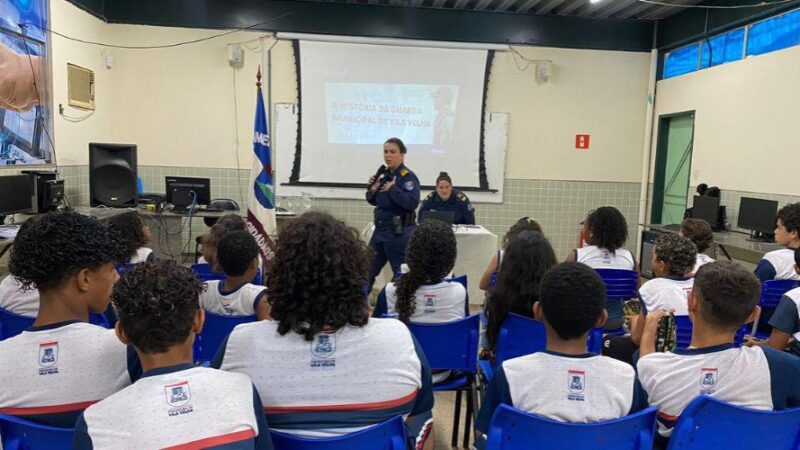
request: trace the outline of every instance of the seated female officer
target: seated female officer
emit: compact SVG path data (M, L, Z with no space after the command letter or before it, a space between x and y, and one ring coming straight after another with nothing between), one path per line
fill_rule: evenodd
M440 172L436 185L436 191L429 194L425 199L420 209L420 213L423 211L450 211L454 212L453 224L460 224L475 225L475 211L469 199L463 192L453 189L452 184L452 180L446 172Z

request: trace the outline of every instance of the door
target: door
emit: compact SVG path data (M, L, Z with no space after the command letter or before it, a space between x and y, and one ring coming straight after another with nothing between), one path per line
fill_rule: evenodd
M690 171L693 143L694 119L694 111L685 113L661 116L659 120L659 133L657 146L651 223L658 224L679 224L683 219L687 205Z

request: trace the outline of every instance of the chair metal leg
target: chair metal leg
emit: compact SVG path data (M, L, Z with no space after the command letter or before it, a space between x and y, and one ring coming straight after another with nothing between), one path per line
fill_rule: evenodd
M473 415L474 403L474 398L472 394L472 385L470 385L469 389L466 393L467 399L464 430L463 443L463 448L468 448L469 440L470 440L471 424Z
M451 448L455 448L457 446L459 430L460 423L461 401L461 393L460 389L455 391L456 396L454 412L453 430L452 435L451 444Z

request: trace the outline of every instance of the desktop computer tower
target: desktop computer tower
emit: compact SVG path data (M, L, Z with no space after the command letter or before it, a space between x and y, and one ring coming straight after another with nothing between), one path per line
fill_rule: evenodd
M64 180L57 180L57 174L55 171L39 170L23 170L22 173L30 175L32 178L34 201L32 211L34 213L44 213L56 210L61 204L64 198Z

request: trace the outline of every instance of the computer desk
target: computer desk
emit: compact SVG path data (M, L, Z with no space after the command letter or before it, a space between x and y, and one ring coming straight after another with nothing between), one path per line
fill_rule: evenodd
M746 233L737 231L727 231L725 232L714 232L714 241L717 247L724 256L729 260L738 260L756 264L762 259L765 253L783 248L776 243L756 242L748 240L750 235ZM677 230L665 228L661 225L653 224L640 224L646 229L668 233L678 233Z

